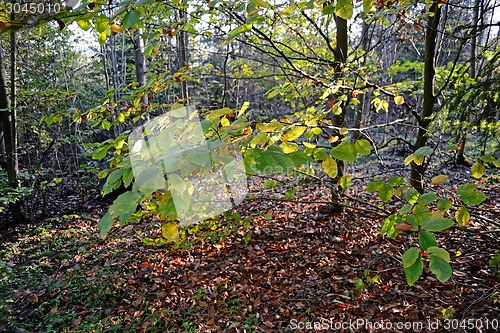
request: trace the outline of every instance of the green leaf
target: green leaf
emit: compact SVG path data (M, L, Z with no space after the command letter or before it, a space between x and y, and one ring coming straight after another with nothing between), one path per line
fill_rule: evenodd
M88 20L80 19L82 20L77 20L77 24L78 24L80 28L86 31L90 29L92 25L90 21L87 19Z
M250 240L252 235L252 231L249 231L245 237L244 241L246 245L247 244L248 244Z
M429 255L433 254L436 255L441 258L447 262L451 261L450 260L450 255L445 249L437 247L437 245L435 246L429 247L426 251L428 254Z
M402 221L401 217L396 214L393 214L386 218L382 224L380 229L380 233L383 234L387 233L387 234L391 239L395 239L396 237L400 232L401 231L398 231L393 228L395 224L402 222Z
M352 0L337 0L336 9L336 13L339 17L343 19L348 20L353 16L353 4Z
M406 204L402 206L399 212L401 214L405 214L411 211L413 207L413 205L411 204Z
M171 241L177 243L179 236L178 227L176 223L165 223L167 224L163 224L161 228L162 232L162 236L166 239Z
M413 211L414 216L416 224L420 226L421 226L430 220L431 216L429 209L425 206L418 204L414 206Z
M274 167L275 165L275 161L272 153L268 152L269 151L264 151L256 161L256 166L259 171L266 173L270 173Z
M139 27L140 20L141 16L139 12L139 11L132 10L125 15L123 19L122 24L124 28L131 28L138 29Z
M403 184L404 180L402 177L398 176L394 176L388 179L388 183L393 186L397 186Z
M324 148L318 148L313 151L313 158L316 160L324 161L326 159L327 155L327 150Z
M295 126L284 135L283 140L286 141L292 141L300 137L304 132L307 128L306 126Z
M464 226L468 223L470 219L470 215L468 211L465 207L461 207L455 212L455 216L457 223L458 223L462 226Z
M451 208L452 204L451 200L447 198L441 198L437 203L436 205L438 210L442 212L446 212L447 211Z
M373 4L377 1L373 0L363 0L363 9L365 12L372 11L373 9Z
M380 189L378 193L379 196L383 202L387 202L388 201L392 198L394 191L392 186L388 184L384 183Z
M154 165L147 168L140 173L135 178L134 188L136 188L141 192L145 194L149 194L159 189L166 189L166 181L164 175L163 169L156 165Z
M494 165L499 168L500 168L500 158L499 158L495 161Z
M289 154L288 155L295 163L297 167L301 167L300 166L309 164L311 160L310 156L308 156L305 152L301 151L297 151Z
M477 160L475 164L471 167L471 170L473 177L478 178L482 177L485 171L485 167L482 161L481 160Z
M434 273L438 279L440 281L443 283L447 281L452 275L452 269L448 262L436 255L431 255L429 258L430 262L429 263L429 267L430 271Z
M451 219L447 218L439 217L430 220L426 222L422 225L422 228L428 231L441 231L446 229L452 226L454 223Z
M325 159L322 163L323 170L324 170L326 174L330 176L331 178L335 178L337 175L338 171L338 167L336 162L332 157L328 156L327 155Z
M426 252L429 247L435 247L437 246L437 242L435 237L434 234L428 231L423 230L419 232L418 237L420 245L426 250Z
M95 23L95 29L96 29L98 33L103 33L108 28L109 24L109 19L103 14L101 14L97 19Z
M491 155L484 155L479 158L482 160L482 161L492 163L490 162L495 162L495 158Z
M345 140L342 144L331 150L331 156L338 160L347 161L351 163L353 163L356 158L357 154L357 152L355 146L351 144L345 143L344 144Z
M273 168L278 172L281 173L287 174L291 174L295 165L288 155L281 153L277 152L275 153L274 154L275 164Z
M427 205L440 198L433 192L429 192L424 194L418 198L417 203L424 205Z
M369 193L379 191L382 187L384 185L384 181L382 180L375 180L371 182L367 185L366 193L367 192Z
M347 191L351 187L352 179L350 176L342 176L340 180L340 185L343 189Z
M421 257L419 253L419 255L417 259L413 265L409 267L404 269L405 274L407 279L407 283L411 286L413 284L418 280L422 273L423 269L423 262Z
M102 195L104 196L110 193L119 187L121 183L121 177L130 169L126 169L120 168L121 169L116 169L108 175L105 185L103 186Z
M105 157L110 147L109 145L103 145L97 150L93 152L92 157L93 159L97 160L101 159Z
M404 268L407 268L411 266L417 261L420 256L419 249L416 247L411 247L403 254L402 259L402 261Z
M211 120L215 120L213 119L219 118L225 115L229 114L233 112L233 110L229 108L223 108L221 109L212 111L211 113L207 115L206 119Z
M125 223L128 219L135 211L143 196L139 192L135 191L127 191L116 198L111 206L110 205L109 212L112 218L118 217L121 224Z
M433 151L433 149L429 147L425 146L418 149L413 153L416 156L423 156L427 157L431 155Z
M358 290L363 290L365 287L364 283L362 279L358 279L355 283L355 288Z
M468 183L461 185L457 190L457 195L461 196L465 194L469 194L475 191L475 190L478 186L477 184Z
M105 239L110 229L111 229L113 220L109 212L107 212L100 220L97 224L100 234L101 239Z
M186 190L187 186L187 185L184 179L178 175L174 173L168 176L168 180L169 188L171 192L175 192L179 194L184 192Z
M418 191L416 189L412 188L410 188L405 194L405 199L411 204L415 204L417 201L420 195Z
M358 153L364 155L369 155L371 151L371 146L369 141L365 140L357 140L355 143L355 147Z
M325 6L322 10L322 13L325 15L333 14L335 11L335 6L331 5L329 5Z
M487 196L482 193L474 191L474 192L464 194L460 196L460 199L465 203L469 205L478 205L488 198L487 197Z

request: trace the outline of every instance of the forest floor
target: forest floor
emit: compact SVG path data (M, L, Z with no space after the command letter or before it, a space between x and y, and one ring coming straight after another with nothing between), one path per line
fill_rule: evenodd
M290 332L301 331L338 332L415 332L460 331L494 332L500 330L500 284L490 260L495 256L500 262L500 254L491 243L473 234L451 229L439 234L438 243L452 255L453 277L446 283L441 283L425 267L422 277L411 287L407 285L400 257L416 236L411 232L406 232L393 241L379 232L383 217L347 208L343 214L333 216L325 204L246 199L236 210L244 217L254 213L250 227L228 237L225 242L204 240L196 242L188 249L174 249L171 245L147 246L141 241L145 237L161 237L160 222L153 219L114 227L104 241L100 239L96 224L111 202L100 197L98 186L90 180L65 177L50 197L47 218L0 231L0 332ZM295 200L326 201L329 195L325 188L306 184L295 186ZM498 210L500 192L497 178L496 186L483 184L482 189L490 197L483 207ZM250 189L257 196L271 197L282 189L269 189L261 184L268 179L252 178ZM370 199L364 191L363 174L353 174L353 186L349 192L352 197ZM467 175L465 168L447 171L458 182ZM32 209L39 198L33 197L31 203ZM471 228L481 226L472 221ZM398 207L389 205L391 212Z

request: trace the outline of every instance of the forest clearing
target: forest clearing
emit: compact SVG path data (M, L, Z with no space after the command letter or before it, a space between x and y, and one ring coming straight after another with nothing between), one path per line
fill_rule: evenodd
M0 10L0 332L499 332L500 322L500 3L496 0L439 1L311 0L294 1L240 0L193 1L189 0L57 1L4 1Z

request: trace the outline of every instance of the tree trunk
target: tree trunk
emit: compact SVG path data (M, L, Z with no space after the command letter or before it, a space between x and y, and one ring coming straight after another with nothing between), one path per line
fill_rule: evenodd
M0 47L0 108L7 111L0 111L0 120L2 125L4 136L6 159L6 166L8 177L9 186L16 189L20 186L18 178L19 171L18 166L17 144L15 98L16 64L15 45L16 43L15 32L11 32L11 90L12 106L9 99L2 51ZM15 223L21 223L28 219L24 209L24 201L20 199L9 205L10 212Z
M348 29L347 20L346 20L335 15L336 29L337 27L336 44L334 55L335 59L335 79L337 80L341 78L342 74L342 69L345 65L347 57L348 45ZM337 176L333 181L331 191L332 197L332 201L337 202L342 202L343 200L341 195L343 191L339 184L339 179L345 174L345 166L344 161L337 161ZM348 102L344 101L341 106L342 112L338 115L333 115L332 122L335 127L345 127L345 119ZM333 134L339 138L332 146L334 147L341 143L343 136L338 130L335 130ZM343 206L334 203L332 206L332 213L339 213L343 211ZM339 94L344 94L344 91L339 91Z
M134 45L134 53L135 67L136 77L138 84L142 87L146 86L147 81L146 72L147 74L146 65L146 60L144 50L144 41L142 37L142 29L137 29L134 33L134 37L133 41ZM148 94L145 92L141 98L141 103L145 106L146 110L146 117L149 121L149 112L147 111L148 99Z
M427 145L428 139L428 128L431 121L429 117L433 114L436 98L434 91L436 48L436 40L439 22L440 22L441 8L435 0L429 10L433 15L428 17L428 23L426 31L425 48L424 81L423 108L416 140L414 147L414 151ZM411 185L422 194L424 190L424 164L418 165L413 161L411 164Z
M187 49L188 44L188 40L187 31L182 30L178 33L177 38L178 56L178 65L179 69L188 66ZM184 104L188 105L188 94L187 83L185 80L181 80L180 85L181 83L181 98ZM178 11L179 19L185 24L187 20L187 12L185 8L180 8Z
M362 127L363 117L370 104L370 100L366 91L361 98L361 103L357 104L356 111L354 127L358 129ZM369 25L364 19L362 29L361 46L363 54L364 53L362 62L362 66L365 66L367 61L368 51L370 44L370 39L368 35L369 33ZM355 130L352 136L353 140L357 140L360 136L360 132Z
M476 59L477 37L477 30L479 19L479 14L480 4L481 0L475 0L474 8L472 37L471 46L470 72L470 77L475 79L476 75ZM458 145L458 150L456 158L456 164L461 165L469 165L465 158L464 154L467 138L467 134L463 128L461 131L461 137L460 141Z

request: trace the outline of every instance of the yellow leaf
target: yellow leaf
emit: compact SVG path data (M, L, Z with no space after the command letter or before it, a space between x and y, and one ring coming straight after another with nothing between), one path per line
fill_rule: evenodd
M432 214L431 219L436 218L443 217L443 213L440 211L436 211Z
M432 181L431 180L431 184L438 184L444 182L448 177L445 175L440 175L435 177L434 177Z
M288 154L294 152L298 150L298 146L296 143L284 142L280 145L280 146L285 154Z
M330 142L328 143L333 143L339 140L339 137L337 136L330 136L328 140Z
M156 47L153 47L152 52L154 55L157 55L158 51Z
M162 229L161 227L163 237L168 240L175 242L177 242L179 237L178 232L178 228L177 224L173 223L169 223L162 225Z
M411 163L414 159L415 158L413 154L409 155L404 161L404 165L407 165Z
M110 28L113 32L118 33L118 32L122 32L122 28L118 25L114 24L111 24Z
M328 156L327 155L325 159L322 163L323 170L324 170L326 174L333 178L334 178L337 176L338 172L338 167L336 162L332 157Z
M339 129L339 133L340 135L344 135L348 133L348 129L344 127Z
M404 104L405 100L404 102L404 97L402 96L396 96L395 95L394 100L397 105L401 105Z
M383 88L386 90L393 90L397 89L393 86L387 86Z
M254 2L258 5L262 7L268 7L269 5L266 1L262 0L254 0Z

